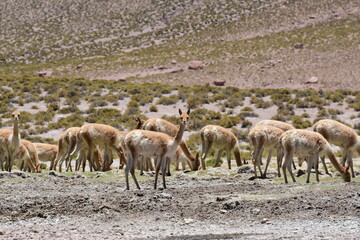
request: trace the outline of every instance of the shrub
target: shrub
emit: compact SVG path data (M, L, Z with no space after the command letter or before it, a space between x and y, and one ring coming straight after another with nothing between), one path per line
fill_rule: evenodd
M71 113L78 112L80 111L78 107L74 104L71 104L71 105L67 107L61 108L58 112L62 114L66 114Z
M292 119L292 124L295 128L299 129L303 129L306 128L311 127L312 124L311 123L309 120L302 120L301 117L297 116L293 116Z
M72 114L67 117L61 118L55 123L49 123L48 126L49 129L56 129L74 127L80 127L84 124L85 120L85 118L81 115L77 113L73 113L75 114Z
M54 112L59 110L60 109L60 105L59 102L52 102L48 104L47 107L48 111L50 111Z
M34 115L28 112L22 111L20 112L21 116L20 121L22 123L32 122L34 118Z
M151 113L152 112L158 112L158 109L156 105L151 105L149 109Z
M177 103L178 100L177 97L178 96L172 95L168 97L161 97L157 100L156 104L168 105L172 105Z
M251 127L252 126L252 122L248 120L244 120L242 123L242 126L240 127L244 128Z
M53 111L40 111L34 115L35 124L38 125L42 125L45 123L43 122L48 122L52 120L55 114Z
M328 118L329 117L327 112L326 109L319 109L317 115L318 118Z
M240 110L242 111L249 112L253 112L254 110L250 107L245 107Z
M335 115L345 114L344 113L344 112L338 109L328 109L328 112L329 114L334 116Z

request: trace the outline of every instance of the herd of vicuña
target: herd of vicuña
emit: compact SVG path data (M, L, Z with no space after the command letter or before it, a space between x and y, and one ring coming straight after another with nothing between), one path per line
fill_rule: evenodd
M177 126L161 118L151 118L146 121L136 118L137 124L131 132L122 132L111 126L102 124L85 124L81 127L72 127L65 130L59 137L57 145L42 143L34 143L20 138L19 125L20 113L16 111L12 113L13 129L0 128L0 165L2 170L11 171L16 159L19 170L35 172L41 172L40 162L46 161L50 162L50 170L58 169L61 173L63 163L65 163L65 169L72 171L72 160L76 155L75 166L75 171L85 170L87 161L90 171L107 171L113 169L113 158L115 153L119 158L119 168L122 169L126 165L125 171L126 189L130 189L128 177L130 173L138 189L141 189L135 175L135 168L139 169L141 175L144 171L155 171L155 179L154 188L157 189L157 180L161 169L163 188L166 188L165 176L170 174L170 161L174 159L178 171L180 162L184 171L187 163L192 171L206 170L206 158L211 148L218 150L214 168L218 167L223 152L226 153L228 169L231 169L231 157L233 152L237 167L247 163L241 160L239 142L235 135L229 130L217 125L207 125L200 130L202 151L199 159L199 154L193 155L183 139L183 134L189 121L190 109L183 113L179 108L180 125ZM281 178L281 169L285 183L288 183L287 170L295 183L296 181L292 168L296 166L293 159L294 155L298 156L300 166L305 160L307 164L307 182L309 183L311 169L315 168L316 180L319 181L318 163L320 158L327 174L331 175L328 171L324 159L326 155L332 164L339 173L345 182L350 182L355 176L353 160L353 151L360 153L360 138L353 129L337 121L329 119L323 119L313 124L313 131L308 130L296 129L290 124L275 120L264 120L259 122L250 130L248 138L253 148L251 158L254 168L255 177L258 177L257 169L261 178L265 178L271 159L273 150L276 150L277 160L277 173ZM333 144L343 149L342 159L341 163L337 160L330 144ZM264 171L261 170L262 160L262 155L265 149L269 149Z

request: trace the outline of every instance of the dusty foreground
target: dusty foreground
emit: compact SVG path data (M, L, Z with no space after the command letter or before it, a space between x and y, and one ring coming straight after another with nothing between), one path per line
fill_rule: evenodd
M208 172L186 173L178 172L167 178L168 189L152 190L153 177L141 177L139 182L144 190L136 190L131 179L131 191L125 191L123 172L105 173L68 174L62 175L46 172L39 175L30 175L19 172L11 174L0 172L0 239L160 239L320 239L360 239L360 186L357 181L347 184L340 181L340 177L329 178L322 176L322 183L303 184L304 176L298 179L300 183L284 185L281 179L275 178L265 179L248 180L252 175L249 170L243 169L245 173L237 173L236 170L228 171L214 169Z

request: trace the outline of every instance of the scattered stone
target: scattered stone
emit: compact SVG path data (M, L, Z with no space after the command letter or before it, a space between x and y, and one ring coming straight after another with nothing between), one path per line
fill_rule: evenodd
M125 78L121 78L116 81L120 82L126 82L126 79Z
M297 43L295 43L294 48L297 49L303 49L304 45L303 43L299 42Z
M269 219L265 218L264 217L261 221L261 224L269 223Z
M212 82L214 83L213 84L216 86L224 86L226 82L226 80L216 80Z
M30 178L30 177L26 172L20 171L13 171L11 174L14 176L24 178Z
M63 175L58 173L54 170L50 170L52 171L49 171L49 175L52 176L58 177L61 178L67 179L67 177Z
M13 177L10 172L0 172L0 178L12 178Z
M239 204L240 206L240 202L237 200L232 200L234 201L229 201L224 203L222 207L222 209L229 210L235 209Z
M80 64L76 66L76 69L79 69L83 67L83 64Z
M252 173L253 170L251 166L249 165L242 165L244 166L240 166L238 169L237 173Z
M170 73L177 73L182 72L185 70L182 68L175 68L171 70Z
M74 178L78 178L85 179L85 176L83 174L79 173L75 173Z
M262 211L260 209L256 208L255 208L251 210L251 213L255 215L257 215Z
M171 63L171 64L176 65L177 63L177 61L176 60L172 60Z
M46 218L46 214L45 214L41 212L37 214L37 217L42 218Z
M145 195L144 194L143 192L137 192L136 195L137 196L141 197Z
M195 70L199 70L204 68L204 65L202 61L198 61L194 60L195 61L190 61L188 64L188 69Z
M51 77L53 73L51 72L53 71L42 71L44 72L39 72L37 73L39 77Z
M103 177L105 174L102 172L98 172L95 174L95 178Z
M194 222L194 220L190 218L185 218L184 221L185 224L190 224Z
M219 211L223 214L227 213L229 211L222 209Z
M159 70L163 70L167 68L164 66L159 66L158 68Z
M147 172L145 172L146 175L151 177L155 176L155 172L151 171Z
M157 196L159 198L172 199L172 195L167 193L158 193Z
M225 201L227 198L223 196L218 196L217 198L216 196L216 201Z
M305 84L314 84L318 83L318 78L313 76L314 77L312 77L305 82Z

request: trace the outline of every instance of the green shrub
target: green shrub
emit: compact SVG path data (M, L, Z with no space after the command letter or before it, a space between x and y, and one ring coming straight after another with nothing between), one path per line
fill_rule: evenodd
M55 113L56 112L50 111L40 111L34 115L35 124L38 125L43 125L45 121L46 122L52 121L53 117L54 119Z
M48 124L48 128L51 129L56 129L74 127L80 127L84 124L85 120L85 118L81 115L77 113L75 113L63 118L61 118L57 121L59 122L54 123L54 122Z
M327 113L326 109L319 109L317 113L317 117L320 118L328 118L329 116L328 115L328 111Z
M344 114L344 112L338 109L328 109L328 113L331 115L336 116L334 115L339 115Z
M158 112L158 109L156 105L151 105L149 109L151 113L152 112Z
M156 104L167 105L172 105L177 103L178 101L177 96L173 95L172 95L168 97L161 97L157 100Z
M32 122L34 118L34 115L28 112L22 111L20 113L21 116L20 121L22 123Z
M245 107L241 109L241 111L248 112L253 112L254 110L250 107Z
M301 117L297 116L293 116L292 119L292 124L295 128L300 129L302 129L307 128L312 126L311 122L308 120L302 120Z
M252 126L252 122L248 120L244 120L242 123L242 128L252 127L250 126Z

